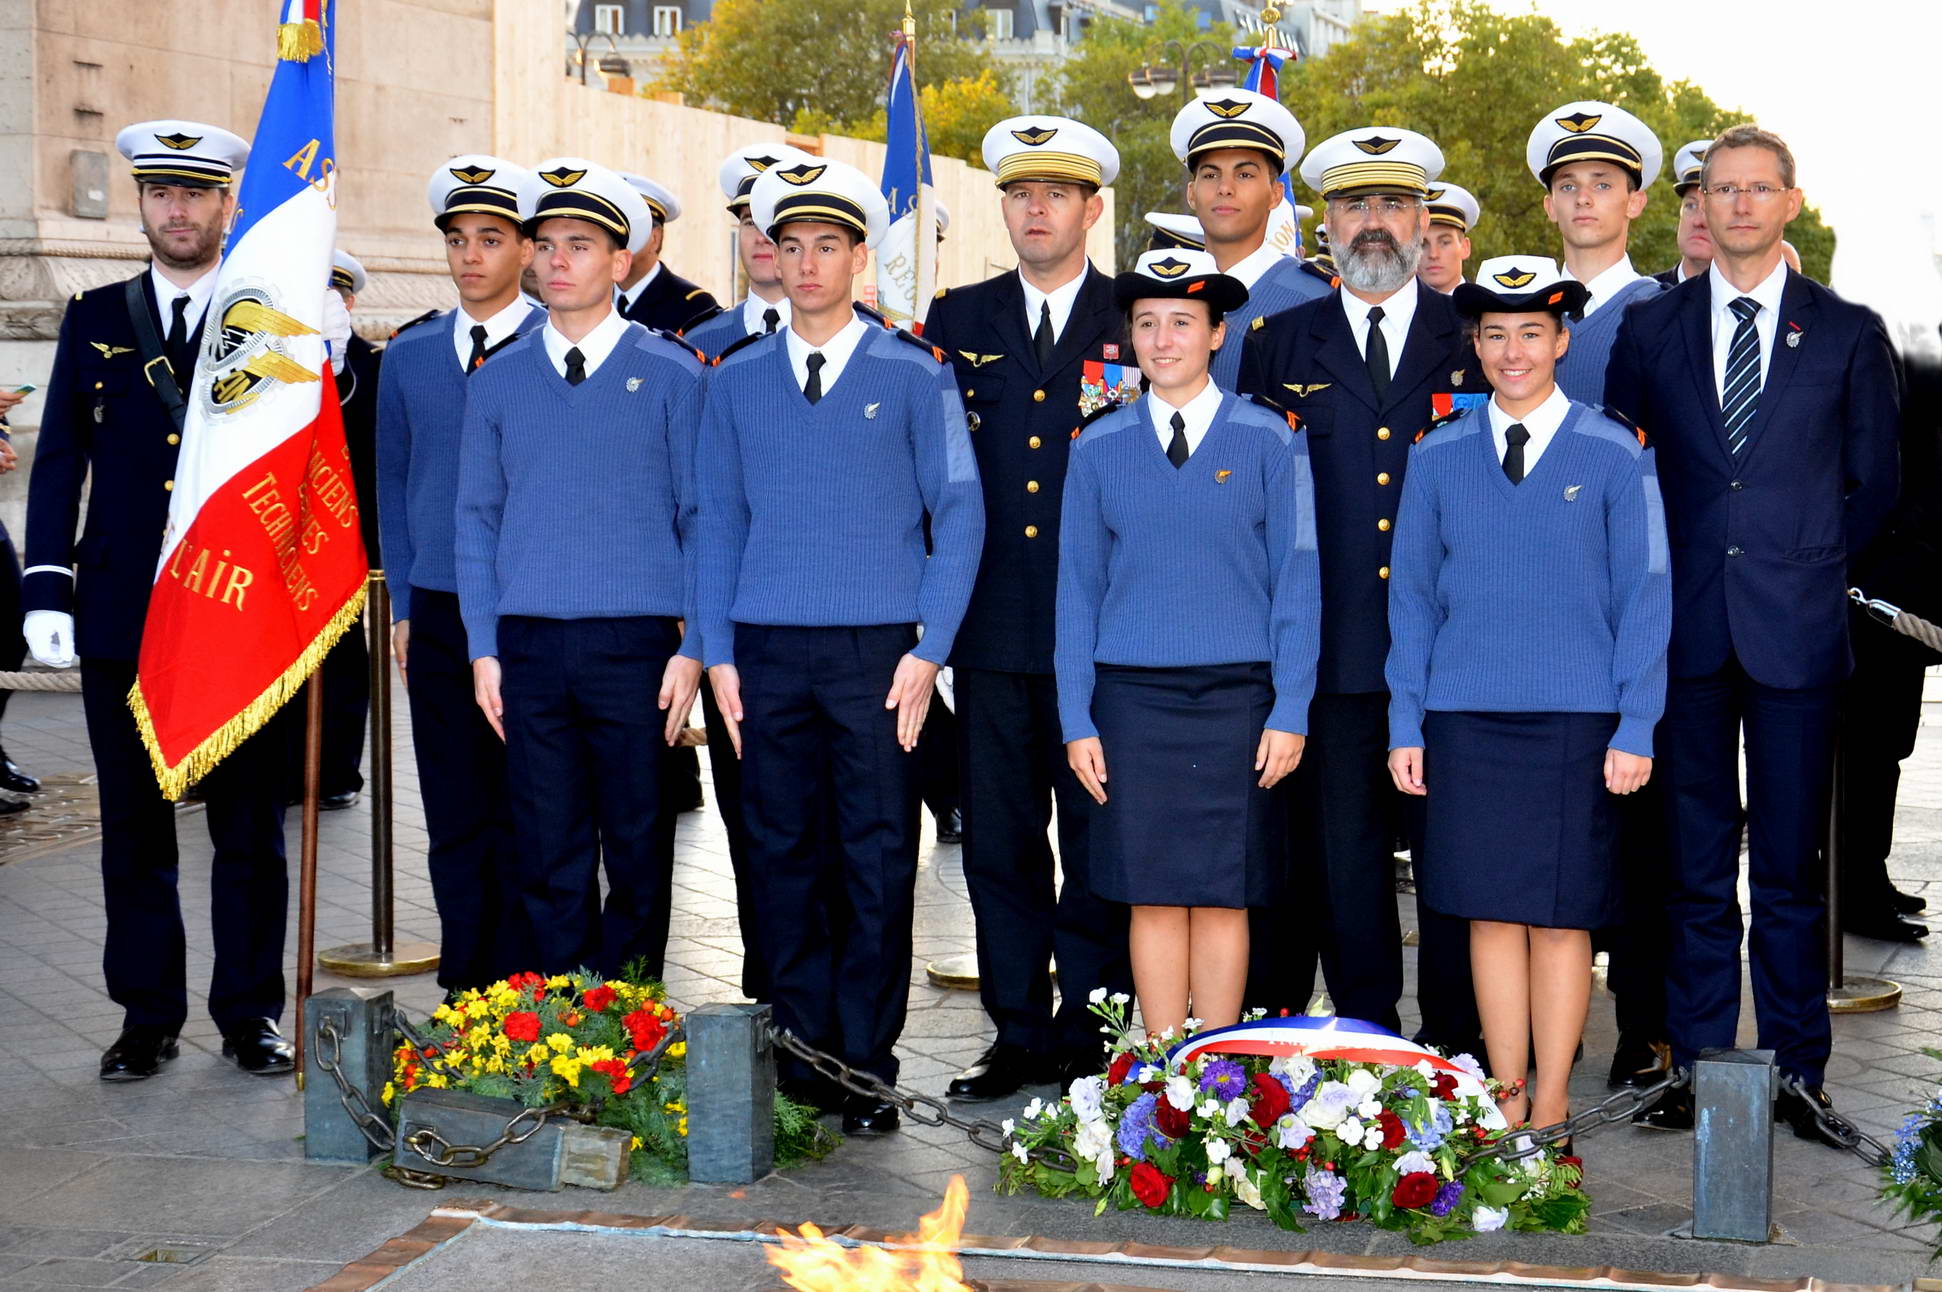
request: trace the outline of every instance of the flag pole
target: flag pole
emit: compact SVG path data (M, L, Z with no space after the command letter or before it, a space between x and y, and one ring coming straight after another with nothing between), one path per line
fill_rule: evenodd
M916 51L916 22L910 0L906 0L903 24L906 64L910 80L911 109L917 128L912 131L913 167L916 191L913 251L916 259L913 273L910 330L920 336L922 331L921 312L924 308L924 290L923 271L927 246L926 234L929 203L924 182L925 140L918 94ZM933 284L935 279L935 239L929 239L928 245L933 261Z
M322 667L314 669L306 686L306 710L304 743L302 826L300 850L298 957L295 1008L295 1053L297 1089L304 1089L304 1068L307 1036L305 1009L313 985L320 773L322 737Z

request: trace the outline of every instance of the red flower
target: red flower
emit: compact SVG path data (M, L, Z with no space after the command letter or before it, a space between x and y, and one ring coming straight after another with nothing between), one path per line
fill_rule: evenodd
M1133 1068L1134 1061L1131 1052L1122 1052L1114 1058L1108 1070L1107 1077L1107 1084L1112 1087L1122 1084Z
M1264 1129L1271 1126L1289 1110L1291 1101L1287 1090L1277 1078L1267 1073L1257 1073L1250 1078L1255 1098L1248 1114L1256 1124Z
M521 1011L509 1013L503 1022L503 1031L510 1040L532 1043L539 1041L541 1030L541 1020L537 1013Z
M1168 1100L1162 1099L1155 1106L1154 1123L1159 1132L1171 1139L1178 1140L1185 1136L1190 1126L1190 1113L1176 1108Z
M1149 1163L1141 1162L1133 1166L1130 1179L1130 1186L1135 1197L1148 1208L1157 1208L1165 1202L1170 1193L1174 1180Z
M1430 1079L1431 1091L1434 1097L1440 1100L1449 1100L1457 1095L1457 1084L1454 1076L1444 1071L1438 1071L1433 1073Z
M610 987L603 984L588 990L584 993L583 1002L587 1009L596 1013L603 1011L616 999L617 993Z
M651 1051L667 1031L666 1024L654 1013L643 1007L623 1016L621 1022L628 1029L634 1049L641 1051Z
M1392 1192L1392 1203L1400 1209L1413 1209L1422 1207L1433 1201L1439 1190L1438 1178L1431 1172L1413 1172L1402 1177Z
M1377 1121L1383 1132L1382 1149L1391 1150L1399 1146L1407 1137L1407 1128L1396 1114L1385 1109L1378 1116Z
M625 1061L617 1059L594 1060L586 1066L609 1077L615 1095L625 1094L632 1084L631 1074Z
M514 991L522 993L535 989L543 988L545 980L540 974L530 972L512 974L507 978L507 983Z

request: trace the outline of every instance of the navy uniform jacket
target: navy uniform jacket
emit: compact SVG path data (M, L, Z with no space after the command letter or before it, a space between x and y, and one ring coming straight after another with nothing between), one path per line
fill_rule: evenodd
M125 303L125 283L120 281L76 295L69 303L62 324L30 481L25 565L77 568L74 580L54 571L29 574L23 586L23 609L70 612L75 616L76 650L82 658L137 660L146 610L158 563L179 447L179 435L164 403L145 375L136 337ZM147 266L140 273L151 319L161 332ZM92 475L85 527L76 542L83 485ZM152 368L157 380L170 380L164 363ZM200 349L202 328L190 337L191 353Z
M1267 397L1296 414L1306 435L1314 478L1322 577L1323 637L1316 692L1334 694L1385 692L1384 666L1390 643L1387 623L1388 579L1394 523L1412 441L1437 417L1488 398L1489 388L1449 298L1418 282L1415 312L1386 398L1379 403L1337 292L1256 322L1246 334L1238 391Z
M676 333L703 314L719 308L717 300L706 289L674 273L663 261L658 272L642 290L631 306L623 311L624 317L648 327Z
M1846 592L1849 557L1868 547L1896 503L1899 476L1897 443L1901 382L1884 325L1875 313L1790 270L1786 277L1765 381L1740 454L1728 452L1714 374L1710 276L1698 276L1627 311L1608 366L1605 402L1646 429L1657 450L1672 562L1674 613L1668 668L1675 679L1710 675L1735 657L1753 680L1768 687L1795 689L1837 684L1850 670Z
M742 302L738 302L697 322L691 323L679 333L682 340L712 359L748 335Z
M982 559L970 604L954 644L951 664L969 669L1052 674L1060 509L1071 439L1087 415L1136 392L1140 376L1127 335L1125 317L1115 304L1112 278L1089 266L1047 368L1040 370L1027 321L1023 286L1016 271L938 293L926 321L922 338L943 351L953 365L966 410L984 494L985 524Z
M360 525L370 569L382 569L376 477L376 437L377 403L382 351L353 332L348 344L342 367L335 375L360 515Z

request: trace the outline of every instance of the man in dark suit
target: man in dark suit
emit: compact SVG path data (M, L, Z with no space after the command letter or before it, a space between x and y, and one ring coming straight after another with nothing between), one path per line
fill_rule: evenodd
M217 128L183 120L129 126L116 141L132 165L153 263L134 278L75 295L63 319L29 491L24 631L35 658L54 668L81 664L84 708L98 777L107 932L103 966L109 996L125 1010L124 1028L100 1061L103 1081L147 1078L176 1054L188 1004L174 809L162 796L128 704L180 446L183 411L215 285L223 232L235 207L228 183L249 152L244 140ZM282 775L289 724L273 719L199 783L214 851L212 880L215 963L207 1005L223 1036L223 1052L248 1072L275 1075L293 1070L292 1048L276 1030L284 1002L283 953L288 896ZM84 530L75 541L84 482L92 478Z
M619 172L624 180L640 194L653 216L652 232L643 251L635 257L626 280L619 285L620 306L623 317L649 327L677 333L704 316L720 310L717 300L705 289L673 272L661 259L666 224L680 217L682 207L672 192L652 179L626 172Z
M976 924L980 994L997 1033L992 1047L947 1087L953 1099L1005 1098L1025 1084L1100 1070L1098 1024L1086 1010L1090 990L1130 988L1125 910L1091 895L1086 841L1093 803L1066 768L1052 669L1060 506L1070 439L1087 414L1133 397L1139 377L1110 279L1089 265L1084 238L1103 211L1098 189L1117 175L1118 153L1103 136L1074 120L1036 116L1001 121L986 134L983 160L999 181L1001 208L1020 267L976 284L937 293L923 335L950 359L965 402L987 513L982 559L972 597L952 655L960 735L964 868ZM1059 885L1046 832L1057 800ZM1057 962L1061 1003L1055 1011L1048 964Z
M1677 241L1681 259L1678 264L1653 276L1670 287L1694 277L1704 275L1711 263L1714 248L1707 226L1700 187L1704 153L1711 139L1693 140L1679 149L1675 157L1673 176L1675 192L1680 200Z
M1392 857L1398 800L1387 772L1387 598L1392 529L1412 441L1434 418L1488 397L1489 389L1449 299L1416 279L1428 221L1425 199L1444 162L1434 142L1412 131L1370 128L1342 133L1317 146L1302 164L1303 180L1322 193L1340 289L1261 321L1249 330L1237 389L1281 402L1300 418L1313 464L1322 560L1323 636L1308 755L1293 777L1294 864L1313 878L1293 886L1291 904L1258 913L1247 1003L1274 1011L1307 1007L1318 953L1336 1013L1396 1029L1404 976ZM1475 1053L1479 1026L1468 972L1468 925L1428 910L1420 901L1422 1038ZM1317 928L1319 937L1290 955L1288 929Z
M1896 498L1899 377L1882 321L1786 267L1781 234L1802 207L1791 153L1780 138L1750 125L1720 135L1706 151L1701 188L1715 255L1710 270L1628 312L1608 370L1606 400L1656 439L1672 557L1674 616L1661 753L1672 825L1668 1023L1675 1064L1690 1065L1701 1050L1736 1044L1742 927L1736 894L1742 809L1738 765L1744 729L1752 918L1750 964L1760 1048L1773 1050L1784 1079L1799 1081L1806 1094L1787 1088L1775 1108L1803 1138L1822 1138L1811 1113L1829 1102L1821 1087L1831 1043L1822 937L1825 909L1819 858L1839 690L1851 667L1845 592L1848 561L1878 533ZM1684 1130L1692 1125L1692 1096L1675 1090L1642 1115L1645 1124Z

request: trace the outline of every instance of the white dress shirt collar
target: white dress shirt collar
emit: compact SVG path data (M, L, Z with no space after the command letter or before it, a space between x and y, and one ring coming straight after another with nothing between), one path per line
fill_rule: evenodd
M587 378L591 378L633 325L616 310L611 310L598 324L577 342L571 341L558 330L550 319L543 329L543 344L557 374L564 378L567 372L567 351L577 347L581 353Z
M187 294L188 302L185 312L185 327L192 335L199 325L214 291L219 266L213 266L186 288L177 285L165 277L151 261L150 275L159 317L159 331L165 341L173 320L173 303L176 297Z
M1742 296L1750 297L1762 306L1755 320L1760 346L1761 381L1765 385L1787 279L1788 265L1781 259L1770 274L1750 291L1742 292L1725 279L1716 261L1708 271L1716 392L1722 392L1732 337L1738 326L1738 319L1731 309L1731 304Z
M471 329L476 326L485 327L485 347L490 350L512 335L527 318L534 307L524 295L517 295L512 302L491 316L483 320L475 319L461 306L453 311L453 340L455 352L462 368L471 357L473 345Z
M1076 301L1076 297L1090 270L1089 261L1075 277L1048 293L1036 288L1019 270L1019 279L1025 295L1027 336L1035 335L1039 323L1041 304L1049 305L1050 317L1054 340L1062 336Z
M785 294L772 304L751 293L744 301L742 307L745 333L759 335L768 331L763 314L772 309L778 313L777 330L788 327L791 316L791 302Z
M655 264L633 287L626 289L617 289L619 308L624 311L632 308L645 290L658 276L663 271L663 264L657 260Z
M1182 417L1190 455L1199 448L1221 405L1223 392L1210 377L1203 389L1183 406L1176 408L1167 402L1156 392L1149 391L1143 400L1149 407L1150 420L1163 450L1170 445L1173 434L1171 419L1177 411Z
M1418 280L1413 279L1379 303L1384 312L1381 324L1391 363L1392 378L1400 361L1418 300L1418 290L1430 290L1420 287ZM1373 306L1343 287L1337 294L1349 323L1357 350L1366 356L1370 312Z
M1571 411L1571 401L1555 384L1551 393L1543 403L1522 417L1514 417L1504 410L1494 394L1488 404L1490 427L1497 459L1501 465L1508 450L1506 432L1511 425L1520 424L1529 432L1530 438L1524 447L1524 470L1527 478Z
M1615 263L1584 284L1590 294L1583 313L1587 318L1611 300L1630 283L1643 276L1636 272L1628 253Z
M821 391L826 397L842 373L857 347L867 334L870 325L859 315L852 312L849 322L836 334L820 346L812 346L791 326L785 329L786 345L792 369L799 388L805 388L809 378L808 357L811 353L821 353L826 361L821 369Z
M1222 272L1238 280L1251 291L1260 278L1287 256L1265 240L1260 247Z

